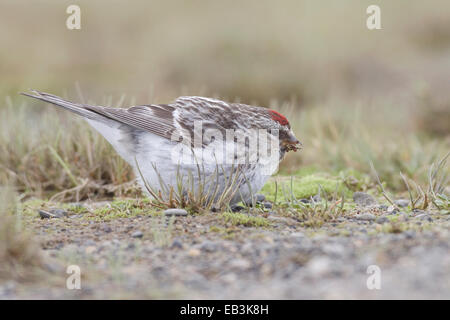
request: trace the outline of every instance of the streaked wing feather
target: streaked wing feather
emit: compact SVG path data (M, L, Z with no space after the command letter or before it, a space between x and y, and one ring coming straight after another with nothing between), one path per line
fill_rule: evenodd
M173 133L176 129L173 120L173 114L174 108L168 105L147 105L143 106L136 106L128 109L114 108L109 108L97 106L88 106L87 109L122 123L129 125L138 129L145 130L165 138L170 139Z

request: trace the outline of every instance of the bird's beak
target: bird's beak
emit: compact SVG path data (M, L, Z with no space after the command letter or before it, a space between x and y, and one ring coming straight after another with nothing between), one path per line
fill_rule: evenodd
M302 144L295 136L292 131L290 131L287 138L283 140L282 144L286 149L288 151L294 151L294 152L302 148Z

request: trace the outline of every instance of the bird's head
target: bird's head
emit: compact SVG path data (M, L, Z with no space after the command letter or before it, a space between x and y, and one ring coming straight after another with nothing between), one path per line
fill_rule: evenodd
M301 149L302 145L300 141L296 138L294 134L286 117L280 113L276 111L272 110L267 110L270 118L270 129L277 129L279 133L280 148L282 152L295 151Z

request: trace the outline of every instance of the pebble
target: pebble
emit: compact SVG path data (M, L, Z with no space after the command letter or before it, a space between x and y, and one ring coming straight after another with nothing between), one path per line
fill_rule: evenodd
M235 205L237 206L232 206L231 208L232 212L238 212L243 210L244 208L243 206Z
M320 256L312 259L308 262L307 267L307 268L313 276L320 277L321 277L329 273L332 263L332 262L329 258Z
M404 232L404 233L406 237L406 238L410 239L414 238L414 237L416 234L417 233L413 230L407 230L405 231Z
M389 214L393 214L397 213L397 209L392 205L390 205L387 209L387 213Z
M133 232L131 236L134 238L141 238L143 237L143 233L142 232L138 230L138 231Z
M171 248L176 248L181 249L183 248L183 244L182 241L177 238L178 239L174 239L171 245Z
M48 212L43 210L40 210L38 211L41 218L41 219L56 218L56 217L52 215L52 214Z
M377 218L376 217L374 214L368 213L363 213L358 215L357 214L356 219L360 220L369 221L373 221Z
M388 223L389 221L390 220L386 217L381 217L377 219L376 222L376 223L381 224Z
M256 193L255 198L256 203L260 203L264 202L266 198L265 197L263 194L257 194Z
M245 269L243 270L250 268L251 264L248 260L244 259L235 259L230 262L230 267L236 269Z
M102 231L107 232L105 233L109 233L112 232L112 228L110 226L106 225L102 227Z
M189 213L185 210L184 209L172 208L173 209L168 209L164 211L164 214L167 216L187 216L188 214Z
M425 220L429 222L432 222L433 220L429 215L425 214L420 214L415 217L421 220Z
M211 241L205 241L200 245L200 249L203 251L208 252L213 252L217 250L217 244Z
M272 203L268 202L264 202L263 204L264 208L269 209L271 209L273 207Z
M41 219L52 218L60 218L68 216L68 212L62 209L51 209L47 211L43 210L40 210L38 211L41 218Z
M394 203L396 205L399 207L407 207L409 205L410 201L406 199L397 199L399 200L395 200Z
M201 254L200 250L195 248L191 248L188 252L188 255L192 257L196 257L200 255Z
M366 193L362 192L355 192L353 195L353 199L355 203L361 206L365 207L374 205L377 203L374 197Z
M260 204L264 202L266 198L263 194L257 194L255 195L253 201L254 199L255 203ZM249 199L249 200L245 202L246 207L247 206L250 206L251 208L252 204L252 199Z

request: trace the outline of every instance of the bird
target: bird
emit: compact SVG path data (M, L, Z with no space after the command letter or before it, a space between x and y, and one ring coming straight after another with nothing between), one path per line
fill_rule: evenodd
M170 191L182 189L182 193L208 192L207 198L212 202L224 201L223 193L227 193L226 201L228 205L235 205L241 201L249 203L272 175L278 170L278 165L287 152L300 150L302 145L295 135L286 117L277 111L259 106L253 106L240 103L231 103L211 98L195 96L182 96L167 104L153 104L132 106L128 108L109 107L70 102L55 95L31 89L31 93L20 93L26 96L52 104L81 116L112 145L116 151L133 169L140 185L150 198L154 198L158 195L167 198Z

